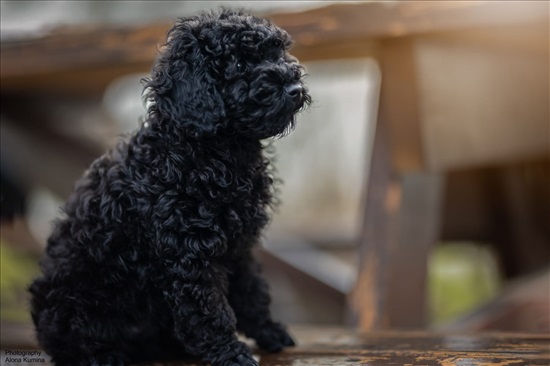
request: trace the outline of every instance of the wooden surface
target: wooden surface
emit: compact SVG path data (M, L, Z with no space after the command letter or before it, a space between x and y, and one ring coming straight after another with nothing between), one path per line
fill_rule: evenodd
M444 335L416 332L390 332L358 333L341 329L295 328L294 332L300 344L297 348L288 350L281 354L262 356L261 366L290 365L436 365L442 366L463 365L550 365L550 335L539 336L515 334L469 335Z
M388 332L360 333L340 328L294 327L290 329L298 342L298 346L277 354L256 354L261 366L336 365L416 365L435 366L496 365L494 366L546 365L550 364L550 335L505 334L461 335L436 334L424 332ZM169 366L200 365L199 362L171 363ZM5 351L9 349L4 347L2 351L2 359L5 359ZM7 366L11 364L1 363Z

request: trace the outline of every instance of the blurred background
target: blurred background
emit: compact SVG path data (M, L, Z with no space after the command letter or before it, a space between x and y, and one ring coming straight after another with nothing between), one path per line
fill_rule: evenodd
M366 330L395 329L502 330L536 332L550 332L550 242L549 5L545 2L333 2L103 1L1 1L1 216L1 301L2 347L32 343L25 288L38 271L37 262L59 208L86 167L120 137L138 127L145 111L140 79L148 74L158 48L175 18L222 5L241 7L270 18L289 32L295 41L293 52L304 64L314 105L299 117L297 128L289 137L271 142L277 151L277 169L285 184L281 188L281 206L258 253L272 289L275 317L289 323L345 325Z

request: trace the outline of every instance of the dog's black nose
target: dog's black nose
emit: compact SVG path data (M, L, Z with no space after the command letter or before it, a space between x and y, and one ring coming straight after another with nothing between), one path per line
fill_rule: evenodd
M298 83L293 83L285 86L285 92L293 98L297 98L301 96L302 95L303 87Z

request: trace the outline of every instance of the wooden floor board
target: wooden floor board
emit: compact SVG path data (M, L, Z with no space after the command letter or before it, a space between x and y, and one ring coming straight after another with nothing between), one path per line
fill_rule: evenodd
M260 352L256 354L261 366L339 365L395 365L456 366L475 365L493 366L550 365L550 334L499 333L471 334L448 334L428 332L402 332L396 331L361 333L354 330L342 328L302 326L291 327L291 331L298 342L298 346L277 354L268 354ZM46 362L25 363L23 359L19 362L6 362L6 352L11 351L3 347L1 355L1 365L10 366L14 365L43 366L51 366ZM189 361L166 364L156 364L153 366L200 366L200 362Z

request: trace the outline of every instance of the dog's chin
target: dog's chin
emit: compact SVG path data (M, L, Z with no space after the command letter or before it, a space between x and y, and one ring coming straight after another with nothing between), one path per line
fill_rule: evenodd
M309 106L311 102L311 98L308 94L304 94L301 98L300 100L295 102L292 110L292 114L293 116L299 112L305 109Z
M244 135L254 139L260 140L272 138L281 138L290 134L294 128L295 124L295 120L293 116L291 116L285 119L281 119L270 124L266 124L265 128L245 131Z
M297 113L305 109L310 103L310 99L309 95L305 94L300 100L291 103L291 109L286 112L281 112L278 119L271 124L270 123L271 128L263 134L263 138L280 138L284 137L288 135L294 130L296 123L296 117Z
M243 111L239 111L239 113L234 115L233 121L239 121L232 126L233 130L242 136L254 139L280 138L286 136L292 132L295 126L297 113L303 110L309 106L311 100L308 94L304 93L297 100L283 94L276 97L271 98L271 104L267 103L268 107L265 104L258 107L254 112L247 114Z
M295 119L294 117L290 117L290 119L282 126L268 134L267 138L280 138L284 137L288 135L294 130L295 126Z

